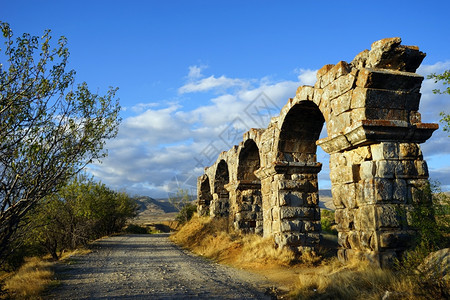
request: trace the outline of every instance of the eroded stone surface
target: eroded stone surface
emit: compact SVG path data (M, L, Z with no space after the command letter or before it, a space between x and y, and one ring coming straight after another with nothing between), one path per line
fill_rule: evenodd
M374 42L371 49L359 53L351 63L339 62L335 65L326 65L317 72L316 85L299 87L295 96L282 108L279 116L273 118L266 129L252 129L245 134L242 143L220 154L215 164L205 169L205 174L198 178L198 210L200 214L227 217L236 230L272 236L277 244L295 249L315 248L320 240L320 210L318 204L318 175L323 165L315 160L317 144L330 154L330 176L335 207L340 249L337 256L343 260L354 258L367 259L379 265L390 264L398 252L407 248L412 237L415 233L408 221L413 201L425 201L418 196L418 188L427 183L428 171L418 144L426 141L437 128L436 124L421 124L419 111L420 89L423 77L414 73L426 55L415 46L402 46L400 38L391 38ZM328 137L318 140L325 122Z

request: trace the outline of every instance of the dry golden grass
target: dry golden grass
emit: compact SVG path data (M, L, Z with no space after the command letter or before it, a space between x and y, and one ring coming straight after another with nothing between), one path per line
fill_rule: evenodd
M250 270L265 276L271 281L276 282L280 291L290 291L287 297L298 299L381 299L386 295L390 299L441 299L444 294L439 289L435 290L419 276L409 276L397 271L382 269L357 260L348 262L344 265L338 261L336 257L323 260L313 252L304 251L300 257L296 257L292 251L275 247L273 240L254 235L240 235L230 230L226 220L214 219L196 216L177 232L171 236L172 240L196 253L223 263Z
M54 283L54 273L49 269L53 263L34 257L27 259L22 267L11 277L5 280L4 287L10 297L18 299L39 299L39 296L50 284Z
M343 265L335 258L312 272L299 275L299 283L295 290L291 294L292 298L303 299L381 299L384 295L388 294L390 299L420 299L420 295L416 293L417 289L416 283L408 277L402 276L390 270L382 269L372 266L365 262L356 261Z
M227 264L251 267L255 268L269 264L276 265L289 265L295 258L294 253L287 249L276 248L272 239L266 239L256 235L241 235L228 229L228 224L226 219L211 219L207 217L199 217L195 216L177 232L171 236L171 239L178 244L183 246L198 254Z
M61 253L59 259L60 261L64 261L71 258L72 256L79 255L84 255L88 254L92 252L92 250L83 248L79 248L79 249L65 251Z

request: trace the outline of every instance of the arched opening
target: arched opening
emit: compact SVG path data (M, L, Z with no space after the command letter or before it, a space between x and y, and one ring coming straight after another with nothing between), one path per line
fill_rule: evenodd
M205 216L210 214L210 205L213 198L210 189L210 182L208 177L205 173L201 178L200 183L200 189L198 195L198 211L199 215Z
M274 234L277 245L295 248L315 247L319 245L321 232L318 187L318 175L322 165L317 162L316 150L317 150L316 142L319 138L325 119L316 104L311 101L302 101L292 107L286 115L282 124L279 136L276 161L272 187L278 196L274 201L275 207L272 211L272 221L270 225Z
M319 138L325 120L322 114L316 104L310 101L304 101L292 107L285 118L282 126L279 140L278 149L280 154L279 158L283 161L290 162L316 162L316 142Z
M262 206L261 183L259 179L254 172L260 168L260 159L259 150L255 142L249 139L244 144L239 154L237 175L238 183L236 193L236 203L233 203L234 219L234 227L238 230L247 233L252 233L263 234L263 219Z
M221 160L217 166L215 177L214 186L214 192L213 199L215 205L211 207L211 215L216 216L228 216L229 210L229 192L224 186L229 183L229 176L228 165L225 160Z
M244 145L239 155L239 159L238 174L237 173L238 180L253 181L259 181L254 172L260 168L260 159L259 152L258 148L256 144L253 140L247 140Z

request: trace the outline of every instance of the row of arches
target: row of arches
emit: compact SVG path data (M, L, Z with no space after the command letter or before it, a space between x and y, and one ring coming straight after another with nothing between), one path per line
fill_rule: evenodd
M335 65L326 65L317 72L316 85L299 87L294 98L290 99L281 110L279 116L272 118L266 129L252 129L244 134L242 142L221 154L212 166L205 168L205 172L198 180L198 213L215 217L225 217L236 230L273 237L276 244L301 251L306 248L314 248L319 244L321 230L320 219L318 175L323 165L317 161L317 145L330 155L330 177L338 234L339 251L337 256L343 261L353 258L364 258L381 265L390 264L397 255L406 249L415 232L404 216L412 210L417 190L428 184L428 171L418 144L426 141L438 127L437 124L424 124L420 122L419 104L422 76L414 73L425 55L414 46L401 46L399 37L377 41L372 44L372 49L360 52L351 63L341 62ZM318 139L325 123L327 137Z
M253 129L239 145L222 154L220 158L199 180L199 214L204 215L227 217L236 230L264 235L263 208L263 194L261 190L261 180L267 179L263 171L269 167L267 163L262 162L261 157L267 157L274 147L276 151L277 172L284 175L288 180L292 180L292 175L302 175L307 178L308 182L300 193L313 193L313 196L290 192L285 198L280 200L290 207L299 207L304 206L304 199L317 199L309 204L317 212L313 220L317 224L320 217L318 202L317 174L322 164L316 162L316 142L319 138L325 120L318 106L310 101L301 101L292 107L282 120L281 126L274 124L278 137L265 144L262 129ZM310 184L311 175L315 176L314 182ZM267 228L272 231L272 224L267 224ZM306 170L305 165L310 167Z

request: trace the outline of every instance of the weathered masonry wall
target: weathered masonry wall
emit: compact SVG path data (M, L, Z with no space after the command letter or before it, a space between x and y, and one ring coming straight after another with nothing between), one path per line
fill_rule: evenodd
M241 143L228 151L220 154L215 164L205 169L205 174L198 179L198 212L203 215L227 217L235 229L274 237L277 244L300 250L317 246L320 241L320 216L317 175L323 165L316 160L317 144L330 155L330 173L340 248L338 254L340 259L365 258L382 265L389 264L398 253L405 249L415 232L408 224L408 217L413 201L423 201L416 196L416 190L428 182L427 166L418 144L426 141L439 126L421 123L419 109L420 89L423 77L414 73L426 55L415 46L402 46L400 38L390 38L373 43L371 49L360 52L350 64L342 61L334 65L326 65L317 72L316 85L299 87L294 98L290 98L277 117L273 118L266 129L252 129L245 134ZM319 140L319 135L325 122L328 137Z

